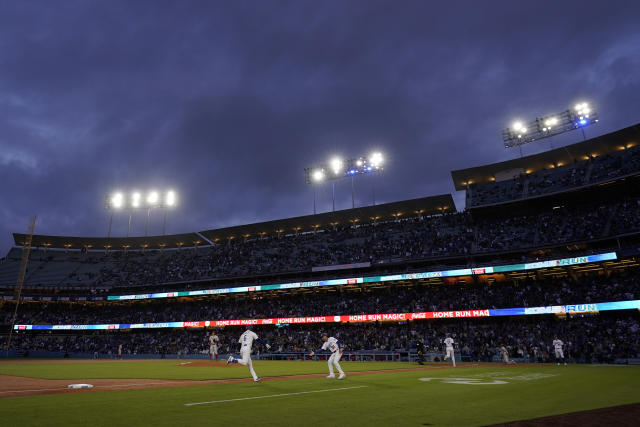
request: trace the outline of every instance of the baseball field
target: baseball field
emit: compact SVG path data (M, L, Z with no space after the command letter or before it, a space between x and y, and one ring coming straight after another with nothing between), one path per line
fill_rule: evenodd
M640 403L640 366L538 365L463 364L454 369L448 364L433 364L422 366L406 363L378 362L342 362L343 368L348 374L345 380L328 379L326 362L256 361L253 366L264 380L257 383L250 381L247 367L204 361L156 360L152 361L32 360L6 360L0 363L0 425L5 426L90 426L147 425L152 426L255 425L291 426L308 425L417 425L490 425L572 413L569 425L608 424L604 420L617 420L618 425L635 425L639 405L626 406L607 412L590 410ZM69 390L67 386L74 383L93 384L91 389Z

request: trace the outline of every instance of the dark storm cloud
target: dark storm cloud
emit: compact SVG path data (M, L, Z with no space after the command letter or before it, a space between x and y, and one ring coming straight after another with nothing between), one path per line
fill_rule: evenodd
M114 2L63 1L57 2L0 2L0 243L3 254L11 244L9 232L25 230L28 216L37 213L39 234L105 235L108 217L102 208L104 194L115 188L175 187L180 193L180 207L169 215L169 232L181 232L311 213L313 195L303 182L302 169L335 154L353 156L380 149L389 157L385 173L374 182L378 203L454 191L448 171L515 156L502 148L499 131L515 117L525 118L560 110L581 98L598 103L602 123L587 132L593 136L638 122L640 99L640 36L635 20L640 8L635 2L443 2L263 2ZM358 204L371 203L371 178L357 181ZM350 188L344 183L338 184L338 208L350 207ZM330 209L330 189L320 191L321 209ZM114 234L125 234L125 218L115 218ZM527 152L548 148L547 142L526 148ZM143 218L136 217L134 229L139 235ZM154 215L152 232L159 232L159 217ZM555 143L576 141L576 135L558 139Z

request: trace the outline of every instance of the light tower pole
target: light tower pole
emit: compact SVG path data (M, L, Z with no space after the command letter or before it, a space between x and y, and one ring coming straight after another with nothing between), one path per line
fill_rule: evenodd
M124 205L124 197L123 193L119 192L115 192L106 198L105 209L110 210L107 238L109 239L111 235L114 212L120 210Z

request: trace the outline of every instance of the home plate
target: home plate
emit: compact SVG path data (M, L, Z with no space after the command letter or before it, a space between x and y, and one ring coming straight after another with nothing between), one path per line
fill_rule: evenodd
M69 390L70 389L85 389L91 388L95 387L91 384L72 384L68 385Z

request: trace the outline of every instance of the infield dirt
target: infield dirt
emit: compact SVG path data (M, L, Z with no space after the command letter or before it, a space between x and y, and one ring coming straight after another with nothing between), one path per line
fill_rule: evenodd
M67 393L81 393L101 391L129 390L134 389L193 386L217 384L226 384L248 382L252 382L252 378L200 380L172 380L150 379L90 379L84 378L57 380L33 378L5 375L0 375L0 398L9 397ZM450 368L449 367L430 367L403 369L366 371L357 371L348 374L349 376L371 374L392 373L412 371L448 369ZM326 376L326 374L305 374L299 375L265 377L262 381L276 381L306 378L318 378ZM75 383L85 383L92 384L94 388L82 389L69 389L68 385ZM225 362L198 362L201 364L196 366L216 366L225 365ZM193 365L181 365L187 367Z

